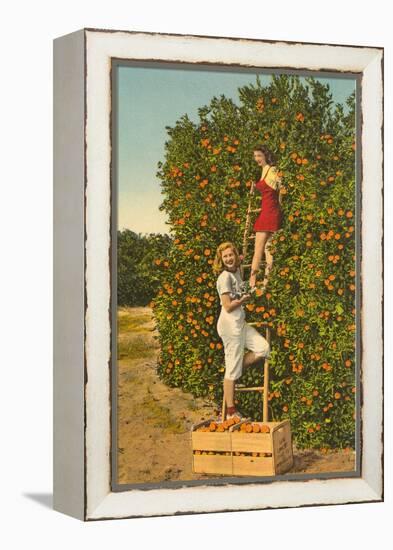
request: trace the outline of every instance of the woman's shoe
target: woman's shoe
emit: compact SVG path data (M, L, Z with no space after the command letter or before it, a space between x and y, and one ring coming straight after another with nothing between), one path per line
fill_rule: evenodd
M232 414L226 416L226 420L233 419L238 419L238 422L242 422L245 421L250 420L250 418L245 416L238 410L234 410L236 411Z

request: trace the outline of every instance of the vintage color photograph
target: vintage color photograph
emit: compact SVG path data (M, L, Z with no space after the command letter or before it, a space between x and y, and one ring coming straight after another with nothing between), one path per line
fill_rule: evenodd
M358 449L356 395L357 385L357 293L357 160L356 139L359 117L359 84L355 75L252 70L238 68L121 62L113 67L113 181L116 261L112 268L118 292L111 299L117 315L115 355L111 360L115 375L114 469L118 486L125 485L216 479L302 475L355 475Z

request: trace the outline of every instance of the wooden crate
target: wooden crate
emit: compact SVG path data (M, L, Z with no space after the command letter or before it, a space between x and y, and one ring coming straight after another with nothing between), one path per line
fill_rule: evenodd
M289 470L293 464L292 438L289 419L281 422L252 422L253 425L268 426L270 430L269 433L246 433L241 430L241 425L246 423L238 424L232 427L231 434L233 469L233 475L261 476L281 474Z
M230 427L228 431L222 432L198 432L198 428L209 425L213 419L194 425L191 432L191 443L193 454L193 472L198 473L244 476L265 476L285 473L293 466L292 438L289 419L281 422L253 422L251 423L269 427L269 433L246 433L241 430L241 425L248 422L239 423Z
M207 426L213 421L217 423L213 418L192 426L191 437L191 443L193 455L193 472L198 473L217 474L232 475L232 470L231 436L229 431L219 432L200 432L196 430L203 426Z

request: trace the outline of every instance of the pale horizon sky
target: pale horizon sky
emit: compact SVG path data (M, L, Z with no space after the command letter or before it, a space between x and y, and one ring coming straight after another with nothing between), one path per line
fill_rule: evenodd
M156 176L159 161L164 162L164 144L169 138L165 126L173 127L178 119L186 113L193 122L199 122L198 109L209 104L214 95L218 97L222 94L233 99L236 104L240 104L238 88L248 84L256 84L256 74L234 71L197 70L193 69L120 66L118 70L118 135L117 139L118 197L118 229L123 230L127 228L137 233L169 233L169 227L166 223L166 213L158 210L163 198L160 186L160 181ZM356 87L356 79L317 77L321 82L328 83L335 102L341 103L346 110L345 100ZM259 74L263 86L271 81L271 75Z

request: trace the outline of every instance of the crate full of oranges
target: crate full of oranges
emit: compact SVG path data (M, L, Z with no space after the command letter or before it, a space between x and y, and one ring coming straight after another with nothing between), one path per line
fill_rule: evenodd
M196 473L202 473L228 475L232 475L232 467L231 430L235 425L240 423L240 419L235 417L221 422L213 420L207 420L193 426L191 433L191 443L193 454L193 471Z
M281 474L286 472L293 466L292 438L289 419L281 422L263 422L241 421L237 417L221 422L208 420L193 426L191 433L191 442L193 454L193 472L201 473L242 476L263 476Z

